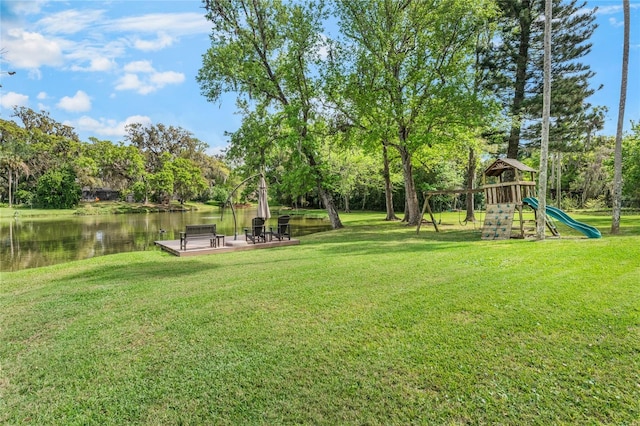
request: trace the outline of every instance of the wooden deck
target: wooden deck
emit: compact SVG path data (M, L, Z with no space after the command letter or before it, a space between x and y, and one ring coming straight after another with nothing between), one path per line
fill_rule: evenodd
M226 237L224 246L219 246L214 248L210 247L206 239L200 240L189 241L188 245L186 250L180 250L180 240L167 240L155 241L154 244L167 252L180 257L204 255L209 254L217 254L243 250L247 250L262 249L278 247L296 245L300 244L300 241L295 239L279 241L278 240L256 243L246 242L243 236L238 236L238 240L233 240L232 236Z

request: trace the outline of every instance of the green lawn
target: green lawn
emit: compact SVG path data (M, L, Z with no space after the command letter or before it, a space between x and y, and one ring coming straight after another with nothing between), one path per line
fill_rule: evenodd
M346 229L302 237L300 246L195 257L177 258L159 251L114 255L38 269L2 274L0 296L0 422L4 424L360 424L640 424L640 216L624 216L622 236L609 236L610 217L571 215L603 230L603 239L588 240L561 227L564 238L541 242L517 240L493 242L481 241L479 231L458 225L458 214L443 215L440 234L425 224L419 234L399 223L383 223L381 214L342 214Z

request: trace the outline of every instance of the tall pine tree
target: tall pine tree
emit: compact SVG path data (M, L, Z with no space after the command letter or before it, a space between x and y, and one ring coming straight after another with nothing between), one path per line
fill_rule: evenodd
M484 53L484 63L491 73L489 84L502 102L511 124L508 132L507 157L518 158L523 141L537 145L540 141L540 120L542 116L544 7L544 0L498 0L501 15L498 21L497 37L489 50ZM594 92L588 81L594 74L587 65L579 61L591 51L590 37L595 29L595 9L589 10L585 8L586 2L553 0L554 31L552 45L553 66L551 71L553 84L551 103L551 123L549 131L550 146L556 148L568 145L574 140L587 132L584 117L590 115L591 105L586 101Z

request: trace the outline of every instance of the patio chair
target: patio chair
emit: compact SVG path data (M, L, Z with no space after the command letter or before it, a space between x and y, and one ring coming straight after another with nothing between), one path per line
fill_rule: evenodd
M245 239L248 243L250 239L254 244L258 242L265 242L268 234L266 230L265 223L265 219L260 217L256 217L252 219L252 223L251 228L244 228L245 235Z
M288 215L278 216L277 223L277 228L271 228L271 236L278 239L280 241L284 240L285 236L289 240L291 239L290 224L289 225L290 216Z

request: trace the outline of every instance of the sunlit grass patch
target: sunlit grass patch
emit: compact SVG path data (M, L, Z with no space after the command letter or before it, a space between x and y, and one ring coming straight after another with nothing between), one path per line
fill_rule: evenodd
M302 237L300 246L179 259L161 252L127 253L3 275L1 288L0 375L0 421L9 424L125 424L248 424L310 423L315 424L457 424L461 423L536 424L634 424L640 412L640 238L638 220L623 219L624 235L593 240L574 236L540 242L524 240L481 241L479 231L457 224L438 233L424 225L420 233L398 222L383 222L379 213L344 215L345 229ZM578 219L588 223L598 220L586 215ZM443 214L443 222L457 218Z

